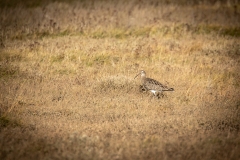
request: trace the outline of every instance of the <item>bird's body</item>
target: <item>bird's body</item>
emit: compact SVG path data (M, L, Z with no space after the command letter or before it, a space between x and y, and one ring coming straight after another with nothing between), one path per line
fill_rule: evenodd
M139 74L134 77L136 78L140 73L141 75L141 77L142 87L147 90L151 92L156 96L159 96L160 93L161 95L163 91L174 91L174 89L172 88L170 88L162 84L156 80L149 78L146 77L146 72L142 70L141 70Z

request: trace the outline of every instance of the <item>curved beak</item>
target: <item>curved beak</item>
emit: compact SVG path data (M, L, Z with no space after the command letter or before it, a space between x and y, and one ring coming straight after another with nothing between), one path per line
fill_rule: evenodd
M139 75L142 73L138 73L134 78L134 79Z

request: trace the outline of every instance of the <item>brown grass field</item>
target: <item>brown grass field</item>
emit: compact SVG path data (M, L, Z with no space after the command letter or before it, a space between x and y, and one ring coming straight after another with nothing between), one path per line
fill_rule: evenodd
M240 160L240 4L238 0L219 1L213 0L209 1L165 0L160 1L152 0L147 1L133 0L72 1L62 0L49 1L13 0L2 0L0 4L0 160L43 159L94 159L111 160L115 159L158 160L221 160ZM148 76L174 88L175 92L167 92L164 97L158 99L147 92L139 92L140 79L133 77L141 70L145 70Z

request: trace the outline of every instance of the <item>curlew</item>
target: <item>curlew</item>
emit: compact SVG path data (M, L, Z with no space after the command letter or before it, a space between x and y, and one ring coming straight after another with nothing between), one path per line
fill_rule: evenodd
M139 75L141 75L142 89L149 91L150 91L155 95L153 96L157 96L159 99L159 95L162 95L163 91L174 91L174 89L172 88L170 88L162 84L156 80L149 78L146 77L146 72L143 70L141 70L139 74L136 75L134 79Z

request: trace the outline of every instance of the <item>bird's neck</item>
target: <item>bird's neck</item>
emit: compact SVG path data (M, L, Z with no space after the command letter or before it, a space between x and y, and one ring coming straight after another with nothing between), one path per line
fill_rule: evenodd
M141 79L142 83L144 83L146 79L146 75L141 75Z

